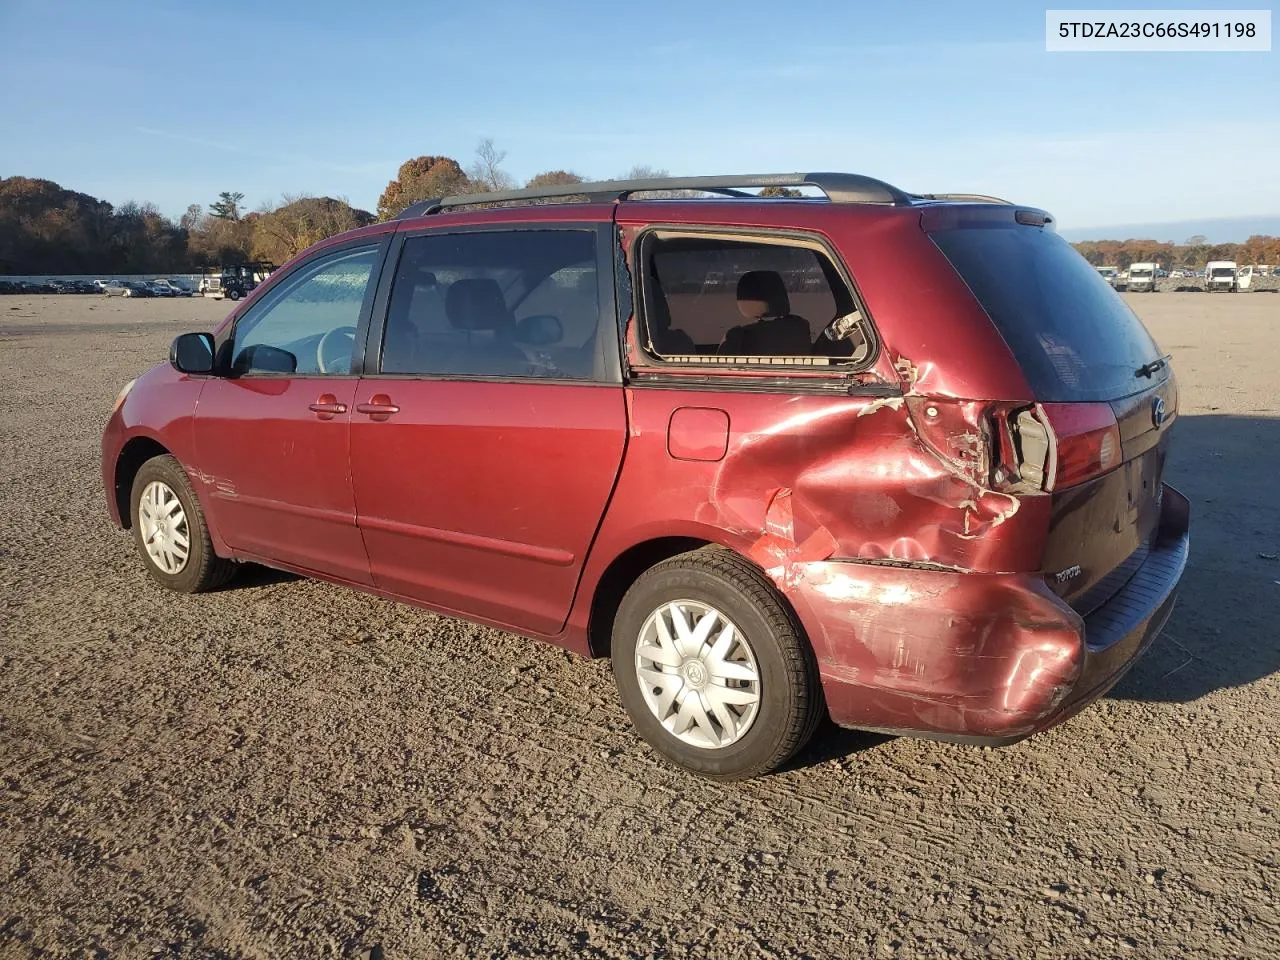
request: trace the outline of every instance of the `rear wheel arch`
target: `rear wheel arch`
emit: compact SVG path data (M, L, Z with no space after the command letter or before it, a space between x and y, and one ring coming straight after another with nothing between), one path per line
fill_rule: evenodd
M727 552L753 569L772 585L772 581L757 563L732 548L701 538L686 536L670 536L646 540L629 547L612 561L598 580L593 593L588 624L588 646L591 657L607 657L611 655L613 624L623 597L640 576L658 564L677 556L702 550ZM795 622L812 650L813 646L790 599L774 586L774 592Z

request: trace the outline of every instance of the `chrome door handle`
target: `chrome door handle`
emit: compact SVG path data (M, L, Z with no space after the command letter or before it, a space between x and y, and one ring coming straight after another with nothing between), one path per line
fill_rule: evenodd
M335 416L347 412L347 405L338 401L333 394L323 394L317 400L309 405L309 409L316 414L319 419L331 419Z
M356 404L356 411L369 416L375 420L384 420L400 411L399 406L393 403L387 395L381 394L372 396L369 401Z

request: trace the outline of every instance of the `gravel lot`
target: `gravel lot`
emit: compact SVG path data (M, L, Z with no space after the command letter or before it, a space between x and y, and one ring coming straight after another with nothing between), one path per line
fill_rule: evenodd
M999 751L826 730L790 771L734 786L703 782L667 768L629 731L605 663L327 585L253 569L220 593L189 599L151 586L126 536L108 525L98 473L99 431L120 385L165 354L174 333L211 327L230 305L192 300L107 301L98 297L0 297L0 852L0 955L153 957L714 956L1275 956L1280 954L1280 790L1275 759L1280 750L1280 511L1274 491L1280 468L1280 296L1130 295L1130 300L1174 359L1184 394L1170 478L1193 499L1193 557L1177 612L1163 639L1107 699L1050 733Z

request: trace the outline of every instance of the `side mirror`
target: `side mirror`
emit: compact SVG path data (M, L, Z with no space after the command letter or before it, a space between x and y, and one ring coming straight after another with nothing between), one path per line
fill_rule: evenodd
M234 361L234 370L237 375L252 371L291 374L297 371L297 357L289 351L266 344L253 344L242 349Z
M210 333L186 333L175 338L171 345L169 360L172 366L180 372L190 374L211 374L214 366L214 339Z
M521 319L516 323L515 334L515 339L521 343L541 346L559 343L563 337L563 326L558 317L551 315L533 315Z

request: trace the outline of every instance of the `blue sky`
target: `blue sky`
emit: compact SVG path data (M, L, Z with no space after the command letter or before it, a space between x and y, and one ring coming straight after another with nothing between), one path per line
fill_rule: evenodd
M323 0L200 4L159 0L0 0L0 175L41 176L111 201L150 200L171 216L226 189L243 191L250 208L287 192L342 196L369 210L401 161L425 153L452 155L467 165L479 139L488 136L508 152L506 167L520 180L547 168L568 168L603 179L641 163L685 174L815 169L849 170L879 176L909 190L989 192L1051 209L1064 228L1280 213L1280 53L1046 54L1045 6L1032 3L813 3L790 6L760 2L539 3L338 2Z

